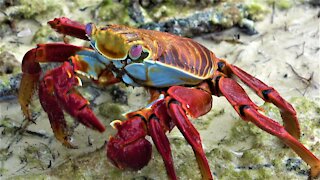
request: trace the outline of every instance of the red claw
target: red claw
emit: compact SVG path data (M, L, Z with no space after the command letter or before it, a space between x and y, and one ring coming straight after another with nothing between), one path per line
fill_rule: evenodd
M69 142L72 133L70 133L65 120L63 111L65 111L72 116L77 120L86 126L101 132L105 131L105 127L97 118L89 106L89 102L74 88L81 83L78 77L74 74L73 70L73 66L68 62L64 62L63 65L48 72L46 74L43 79L40 83L39 88L39 96L41 104L43 108L46 112L50 121L50 123L56 138L63 144L68 147L72 148L76 147Z
M116 135L110 138L106 148L107 150L107 157L111 160L113 164L119 168L124 169L139 170L148 164L151 158L152 152L152 146L150 142L145 139L145 137L147 134L145 125L141 117L135 116L117 126L118 132Z
M49 25L59 33L66 35L68 35L79 38L84 40L88 40L85 30L85 25L78 23L80 22L73 21L65 17L61 17L59 18L55 18L55 19L48 22Z

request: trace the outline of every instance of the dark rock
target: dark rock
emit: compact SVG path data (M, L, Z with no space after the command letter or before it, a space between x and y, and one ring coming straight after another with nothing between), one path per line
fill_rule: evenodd
M199 12L185 18L176 18L161 22L153 22L144 24L139 27L141 28L155 30L176 34L181 36L192 37L207 33L216 32L221 30L227 28L218 22L214 22L213 18L218 20L222 19L222 14L216 13L214 9L210 9L205 11ZM242 28L244 32L251 35L259 33L254 29L254 26L250 26L250 23L246 23L234 22L234 23ZM251 20L246 20L249 21Z
M145 22L144 17L140 8L141 8L139 2L137 1L130 1L128 8L128 14L129 16L135 23L140 24Z
M320 0L310 0L309 3L314 6L320 6Z
M113 85L110 91L110 94L112 97L113 102L123 104L128 104L128 98L125 90L121 89L119 86L115 85L114 87Z
M0 53L0 76L7 74L12 74L14 71L14 69L20 67L20 63L19 62L15 57L14 55L7 51L3 51L5 52Z

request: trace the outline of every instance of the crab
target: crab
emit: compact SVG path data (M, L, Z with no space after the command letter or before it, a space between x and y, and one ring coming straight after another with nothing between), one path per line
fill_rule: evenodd
M138 87L144 87L150 94L149 104L145 107L133 112L128 113L125 121L115 120L110 124L118 130L115 135L111 136L106 146L107 156L116 167L123 169L139 170L148 164L151 158L152 144L144 138L150 135L163 160L169 179L177 179L168 138L166 133L177 127L191 146L193 150L203 179L213 179L212 174L201 141L200 135L189 118L197 118L209 112L212 106L212 95L225 97L243 120L250 122L268 133L277 137L289 147L311 167L310 176L317 177L320 173L320 160L302 144L298 140L300 136L300 129L295 109L287 101L282 98L276 90L234 65L228 63L200 44L190 39L163 32L134 28L121 25L109 25L102 27L97 27L92 23L85 25L61 16L47 23L59 33L86 40L90 43L90 47L83 47L65 43L55 43L39 44L25 54L22 63L23 74L19 92L19 101L24 115L29 121L33 121L29 105L34 92L38 87L40 103L47 114L56 139L69 148L76 147L69 141L72 135L67 126L64 116L65 111L77 121L90 128L101 132L105 131L105 126L98 120L86 99L77 91L77 87L82 85L81 77L86 77L99 86L107 86L122 82L129 86ZM241 81L254 91L261 98L279 108L284 126L260 113L261 108L252 102L242 87L238 84L237 80ZM42 78L40 64L49 62L60 62L62 66L49 70Z

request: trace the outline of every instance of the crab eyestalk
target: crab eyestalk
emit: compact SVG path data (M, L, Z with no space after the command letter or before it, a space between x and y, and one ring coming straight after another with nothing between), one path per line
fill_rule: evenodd
M107 150L107 156L111 161L114 165L121 169L139 170L148 164L151 158L152 150L152 146L150 142L145 139L147 133L145 124L141 117L136 116L122 123L118 122L114 127L119 131L116 135L110 138L106 148Z
M96 30L97 30L96 26L92 23L87 23L89 24L86 24L85 29L86 35L88 36L89 40L94 33L95 35Z

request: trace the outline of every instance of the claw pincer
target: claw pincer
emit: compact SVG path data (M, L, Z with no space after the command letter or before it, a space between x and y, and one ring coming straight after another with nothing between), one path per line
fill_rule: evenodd
M149 162L151 158L152 148L151 143L145 139L147 134L146 127L143 121L140 117L136 116L128 120L123 123L119 123L114 126L119 131L116 135L110 138L107 147L107 155L110 160L119 168L123 169L127 169L138 170L144 167Z
M151 158L152 146L145 136L150 136L163 160L169 179L177 179L169 139L166 135L176 126L193 149L203 180L213 178L202 144L200 135L188 117L196 118L208 113L212 106L212 95L225 97L243 120L250 122L268 133L277 137L289 147L311 167L310 177L317 177L320 173L320 160L299 141L300 133L300 126L294 108L273 88L247 73L238 67L228 64L225 60L217 58L214 53L198 43L190 39L162 32L133 28L121 25L110 25L100 28L91 23L84 25L66 18L57 18L48 22L53 29L64 35L68 35L89 41L91 47L81 47L63 43L55 43L41 44L27 52L22 61L22 79L19 91L19 102L23 112L28 120L33 121L29 107L32 96L37 88L39 88L39 98L42 106L48 117L55 136L64 145L71 148L75 147L70 141L71 132L68 128L63 114L66 112L87 127L103 132L105 128L95 115L88 102L77 90L81 83L80 77L84 76L100 86L106 86L121 82L134 87L141 86L146 88L150 93L149 105L126 115L127 120L123 121L115 120L112 124L117 131L115 135L111 136L106 147L108 157L115 166L122 169L138 170L147 165ZM265 101L274 104L280 111L283 121L283 125L264 115L259 112L260 108L250 99L237 80L241 81L250 88ZM41 68L39 62L59 62L60 66L49 71L41 78Z
M104 125L97 119L93 112L89 107L89 102L77 91L75 87L81 85L81 79L75 74L75 70L82 70L78 68L83 62L81 59L72 57L71 56L87 49L77 46L59 43L54 43L52 44L39 44L38 47L31 50L24 56L22 63L22 69L23 73L19 91L19 100L24 114L28 120L33 121L31 115L29 108L30 101L35 90L39 87L39 98L42 106L48 115L49 120L55 136L60 142L68 147L76 147L70 143L70 132L67 127L63 112L64 110L80 122L90 128L103 132L105 129ZM41 72L40 63L42 62L64 62L61 66L47 72L41 80L40 79Z

